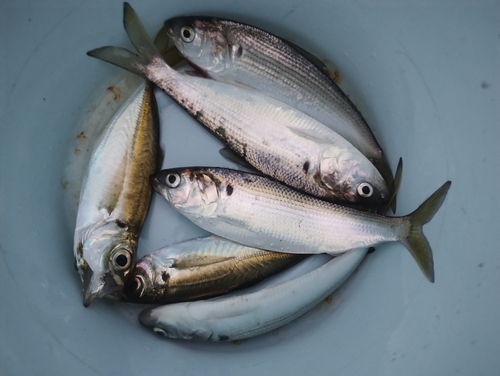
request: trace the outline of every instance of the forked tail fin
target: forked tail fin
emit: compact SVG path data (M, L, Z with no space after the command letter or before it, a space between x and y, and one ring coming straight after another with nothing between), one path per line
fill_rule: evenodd
M422 231L422 226L430 221L441 206L451 185L451 181L448 181L442 186L412 213L407 216L410 224L408 232L405 238L400 241L410 252L423 272L430 282L434 282L434 267L432 251L429 244Z
M98 48L87 52L87 55L110 63L129 71L142 77L146 77L144 67L158 59L163 62L162 56L147 33L136 13L129 3L125 2L123 20L124 27L132 43L138 51L137 55L125 49L111 46Z

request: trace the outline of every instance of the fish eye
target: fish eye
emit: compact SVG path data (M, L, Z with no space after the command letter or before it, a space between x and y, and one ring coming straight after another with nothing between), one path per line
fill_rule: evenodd
M114 255L112 259L112 261L114 269L119 270L124 270L128 268L130 266L131 262L131 255L129 251L123 248L120 248Z
M360 196L364 198L368 198L372 196L374 191L374 190L371 184L365 182L360 184L359 184L357 188L357 192L359 195Z
M194 29L190 26L185 26L183 27L182 27L180 32L181 36L181 38L184 42L189 43L193 41L195 36Z
M170 173L166 175L165 181L166 185L171 188L175 188L180 185L181 179L181 178L179 174L175 173Z
M144 283L143 279L139 276L136 276L133 278L127 283L126 288L127 293L133 296L139 296L141 295L144 288Z

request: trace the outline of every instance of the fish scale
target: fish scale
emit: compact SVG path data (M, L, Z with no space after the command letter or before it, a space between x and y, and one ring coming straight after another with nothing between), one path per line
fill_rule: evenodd
M74 237L74 253L77 267L83 283L84 297L84 305L88 306L95 297L105 297L115 298L121 294L125 278L132 269L137 249L137 242L149 205L152 191L149 182L149 176L155 171L158 148L159 129L156 104L151 83L143 82L117 112L100 136L89 162L80 197ZM126 265L115 264L117 254L127 259Z
M443 202L451 183L447 182L424 202L419 208L409 215L401 217L388 217L360 211L314 198L266 177L224 168L197 167L164 170L154 175L152 179L153 187L182 214L202 228L217 235L242 244L271 251L302 254L312 254L323 253L334 255L342 254L354 248L375 246L381 243L395 241L402 243L411 253L429 280L433 281L434 277L432 251L422 231L423 225L430 221Z
M317 121L281 102L277 103L273 100L253 92L244 92L239 88L212 80L201 79L197 77L186 76L172 70L161 60L146 69L146 74L158 84L171 96L210 130L257 169L289 185L317 196L331 199L340 198L341 192L332 192L326 189L324 184L318 184L317 180L304 174L302 167L306 161L310 161L311 171L320 171L321 154L328 147L338 149L339 159L344 155L352 156L369 171L371 163L358 151L340 137L329 130ZM302 137L293 131L294 128L307 134L313 133L315 137L326 139L325 143L319 143L313 138ZM367 178L383 191L385 185L381 177L376 180Z
M114 47L105 47L91 51L89 55L112 63L139 75L144 76L161 88L189 113L256 169L296 188L331 201L340 200L377 206L389 200L389 190L383 178L374 166L360 151L338 134L308 115L281 101L264 95L255 90L200 77L186 75L173 70L161 57L133 10L125 4L124 26L132 42L139 52L139 57L126 50ZM367 183L373 187L372 194L363 197L358 191L358 187Z
M340 122L335 127L341 129L340 134L348 140L356 139L356 143L351 141L356 147L360 143L356 137L356 130L363 135L367 145L358 148L369 157L381 157L382 153L368 126L345 95L327 76L320 72L315 66L305 59L299 58L296 52L288 46L284 45L279 39L261 32L259 30L248 27L243 28L247 33L239 32L238 23L227 21L221 21L225 28L235 30L235 40L244 40L248 46L255 40L262 44L258 49L250 48L251 58L238 60L235 64L242 67L261 56L258 51L264 50L269 52L272 58L264 60L267 64L262 64L259 68L264 75L271 75L270 72L277 72L278 77L283 76L290 83L298 83L293 87L306 89L302 95L302 103L306 105L313 104L320 107L320 111L324 111L323 116L317 115L324 124L329 124L335 119ZM283 86L281 90L277 89L273 90L273 94L281 97L287 88ZM252 38L243 38L250 30ZM270 85L268 90L272 90L274 86ZM350 123L354 123L354 126L346 126ZM278 61L282 64L272 63ZM333 119L328 121L328 116Z
M312 117L336 132L358 149L373 162L383 176L391 190L395 189L392 173L387 160L373 133L361 114L350 100L327 74L326 67L317 58L286 41L260 29L238 22L209 17L176 17L166 21L164 29L184 57L204 71L205 75L222 82L245 85L286 103ZM191 42L183 39L181 32L185 26L192 28L194 35ZM395 211L395 201L392 207Z
M350 249L376 243L383 239L387 241L395 240L396 236L387 231L389 220L393 226L398 220L369 216L362 212L350 210L344 207L329 205L288 188L264 177L254 176L244 178L236 172L223 170L207 169L207 173L211 174L234 187L232 195L228 197L220 194L221 208L213 215L224 224L228 222L242 224L237 236L239 241L245 244L255 241L255 246L270 250L297 253L323 253L338 254ZM355 240L361 236L364 240ZM195 223L201 220L195 218ZM316 235L311 240L311 234Z
M242 286L256 283L303 260L305 256L265 251L236 243L214 236L191 240L165 247L145 256L137 262L134 270L131 274L126 290L125 300L140 303L149 303L162 304L211 297L227 292Z

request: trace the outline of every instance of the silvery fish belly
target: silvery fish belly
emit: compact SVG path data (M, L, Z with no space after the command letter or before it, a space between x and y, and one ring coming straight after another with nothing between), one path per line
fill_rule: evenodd
M158 145L158 119L156 103L151 84L143 83L117 113L103 132L94 149L83 184L79 205L74 240L74 251L77 267L83 283L84 305L88 306L95 297L105 297L115 298L121 295L126 278L134 266L138 239L149 205L152 191L149 182L149 177L156 169Z
M410 215L402 217L388 217L363 212L320 200L295 190L266 177L229 169L215 168L181 168L161 171L153 176L152 181L153 187L180 212L196 224L208 231L233 241L253 247L280 252L308 254L319 253L340 254L354 248L374 246L383 242L398 241L407 247L429 280L433 281L434 277L432 251L422 232L422 226L430 221L443 202L451 182L447 182Z
M233 296L224 296L208 300L180 303L145 309L139 316L139 320L144 326L149 327L157 334L170 338L189 340L214 341L218 342L245 339L265 333L280 327L302 315L324 299L339 287L351 274L362 260L367 251L366 249L354 249L347 253L335 258L317 269L288 281L276 283L254 292L242 292Z
M303 260L305 256L271 252L249 247L214 236L187 241L163 248L141 258L136 264L126 285L124 300L140 303L166 304L216 296L243 287L250 286Z
M359 150L375 164L391 188L393 176L385 156L364 118L349 99L328 75L326 68L317 58L287 41L255 27L237 22L209 17L176 17L165 22L164 29L177 48L190 63L209 77L223 82L246 85L288 104L312 117L334 130Z
M90 51L89 55L109 62L146 77L160 87L187 111L238 154L258 170L293 187L313 195L330 200L342 200L359 204L377 206L390 200L388 186L378 171L368 159L351 144L338 134L311 117L280 101L263 95L255 90L243 88L209 79L182 74L169 67L162 58L129 5L125 4L124 24L129 36L139 52L139 56L120 48L106 47Z

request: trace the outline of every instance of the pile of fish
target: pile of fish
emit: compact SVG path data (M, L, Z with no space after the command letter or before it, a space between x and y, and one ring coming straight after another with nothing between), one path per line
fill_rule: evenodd
M88 306L97 297L157 305L143 311L139 317L141 323L170 338L222 341L242 339L268 332L293 320L324 299L349 277L365 256L369 248L385 242L398 241L408 249L429 281L435 280L432 253L421 227L430 221L443 202L451 182L447 182L410 215L399 217L384 216L389 207L395 211L395 199L402 172L401 160L394 178L382 149L361 114L329 76L326 68L318 59L292 43L254 27L233 21L204 17L178 17L166 21L163 30L178 52L195 70L174 70L174 58L165 57L150 38L131 6L124 3L124 27L138 54L116 47L104 47L89 51L88 55L113 64L145 78L144 82L116 114L95 145L83 184L76 224L74 250L77 268L83 281L84 305ZM246 168L242 170L212 167L183 167L160 171L163 156L159 148L160 127L153 84L161 89L226 145L222 154ZM136 260L138 239L148 211L152 188L177 210L197 225L215 235L168 246ZM328 254L335 257L317 269L288 281L276 283L250 293L222 294L254 284L295 264L314 254Z

